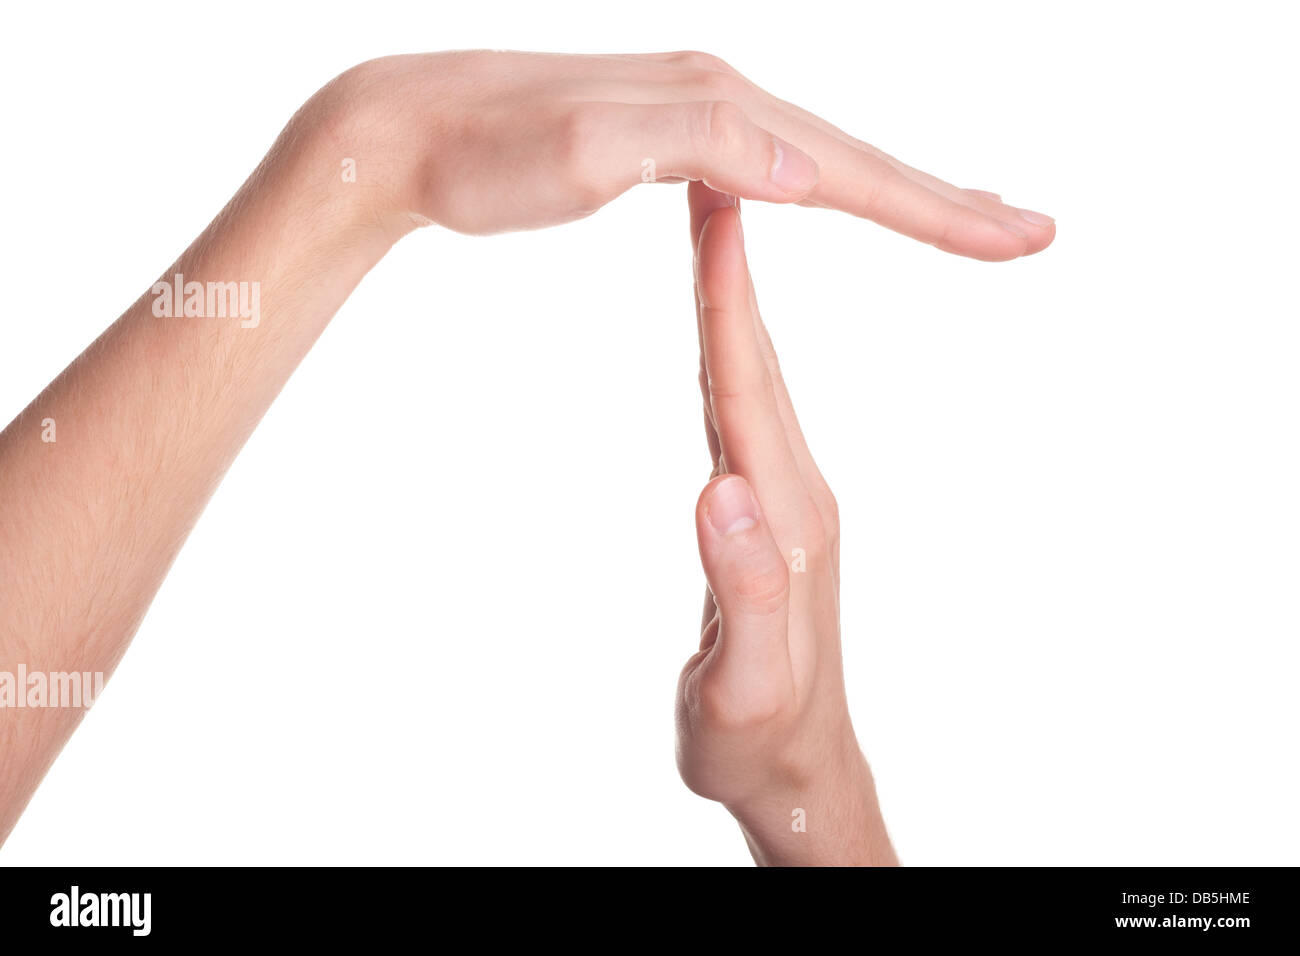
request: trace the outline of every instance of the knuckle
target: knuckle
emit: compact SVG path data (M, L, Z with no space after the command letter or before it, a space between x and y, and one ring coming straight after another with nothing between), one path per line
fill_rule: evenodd
M715 409L731 407L739 410L752 403L762 394L763 381L756 375L749 375L737 370L729 372L725 382L720 381L714 377L708 379L709 398Z
M689 50L678 53L676 58L686 65L701 70L705 70L735 74L735 69L718 56L703 51Z
M838 502L832 491L826 486L823 497L825 517L824 522L827 526L825 530L829 538L833 541L838 539L840 524L840 512Z
M714 676L716 672L706 670L697 687L696 704L699 717L704 725L716 731L736 733L749 733L781 721L787 714L788 704L781 696L773 693L755 692L752 687L740 695L725 681Z
M704 147L711 152L722 155L732 154L744 143L748 122L742 110L734 103L728 100L722 99L705 103L703 109L701 134Z
M557 124L555 152L556 163L565 181L571 184L573 196L580 204L594 208L602 204L606 197L598 162L601 134L606 118L602 109L595 105L581 105L567 112Z
M872 163L870 175L863 177L859 200L854 212L861 217L869 218L880 205L882 200L890 190L896 187L901 175L884 163Z
M946 250L950 248L952 243L953 227L952 219L944 218L939 224L930 241L932 245L942 250Z
M592 147L597 141L597 129L600 119L597 109L584 104L569 110L564 114L556 125L556 148L559 161L568 169L582 169L588 161Z
M706 370L701 369L698 375L698 383L703 401L707 412L712 416L712 411L710 385L710 380Z
M693 82L695 87L705 99L733 101L741 99L745 92L743 80L733 72L725 72L707 68L695 71Z
M791 544L803 550L810 562L816 562L825 557L828 551L829 530L826 521L818 508L809 500L796 514L793 526L794 534L791 539Z
M789 591L789 571L784 561L766 561L762 565L748 569L736 578L731 588L740 605L751 613L764 615L776 613L785 607Z

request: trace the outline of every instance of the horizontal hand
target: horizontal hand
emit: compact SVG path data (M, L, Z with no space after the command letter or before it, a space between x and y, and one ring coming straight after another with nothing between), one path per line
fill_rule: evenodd
M587 56L480 51L390 57L368 62L339 77L320 96L341 106L347 117L340 130L340 148L358 153L359 175L388 206L383 212L408 217L405 228L431 221L467 234L538 228L586 217L634 185L650 181L698 180L722 192L750 199L833 208L866 218L949 252L985 260L1007 260L1044 249L1056 230L1050 218L1005 205L991 193L962 189L907 166L810 113L768 94L717 58L699 53Z

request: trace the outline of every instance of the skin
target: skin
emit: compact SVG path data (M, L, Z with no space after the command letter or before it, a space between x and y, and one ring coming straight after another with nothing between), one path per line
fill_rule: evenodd
M696 183L689 188L706 433L716 475L700 495L696 515L700 554L708 582L700 649L684 667L677 692L678 764L685 783L698 794L723 803L739 822L757 863L767 865L895 865L897 861L885 830L870 771L854 736L845 695L839 629L839 532L837 503L807 448L758 309L745 258L739 208L734 199ZM794 830L792 815L802 809L805 830Z
M112 673L209 497L280 389L352 289L403 235L430 223L473 234L550 226L586 216L644 178L643 158L653 160L658 181L692 179L745 198L830 207L860 215L951 252L986 259L1007 259L1042 249L1055 235L1050 221L919 173L754 86L717 59L694 53L647 56L564 56L476 51L386 58L362 64L330 82L295 115L264 160L218 217L163 275L202 283L256 281L261 287L260 320L251 328L232 318L161 318L147 291L0 434L0 671ZM0 709L0 841L6 836L84 712L74 708ZM721 789L717 791L741 812L757 806L757 794ZM701 749L687 748L693 773L711 781ZM57 444L40 441L46 418L57 421ZM340 162L356 159L356 182L341 181ZM742 472L762 491L763 471Z
M458 231L477 234L554 225L587 216L645 178L645 159L653 160L655 181L699 180L720 191L745 198L838 209L865 218L949 252L986 260L1004 260L1041 251L1056 235L1051 218L1004 204L991 192L961 189L906 165L802 109L768 94L716 57L694 52L631 56L579 56L471 51L392 57L366 63L340 78L344 89L379 89L382 95L364 97L380 108L363 121L383 140L382 155L400 158L386 172L397 203L418 224L433 222ZM429 151L430 136L441 148Z

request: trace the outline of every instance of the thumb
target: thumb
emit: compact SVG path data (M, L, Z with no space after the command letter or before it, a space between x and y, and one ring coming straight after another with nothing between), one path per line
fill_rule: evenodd
M710 666L722 669L717 676L731 686L755 690L789 680L789 656L787 642L789 595L789 570L747 480L738 475L725 474L712 481L702 492L697 506L696 521L702 564L719 613L721 626Z

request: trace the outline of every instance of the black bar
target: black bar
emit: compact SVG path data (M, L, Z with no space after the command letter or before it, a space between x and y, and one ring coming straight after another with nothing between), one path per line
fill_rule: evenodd
M1248 950L1262 943L1294 949L1298 922L1295 869L1111 868L831 870L584 870L488 869L0 868L0 929L6 946L26 940L40 945L114 942L134 944L287 940L399 942L413 932L435 946L455 943L467 931L482 944L530 934L535 942L602 941L613 949L654 944L658 935L672 950L693 947L703 939L781 941L809 952L848 947L868 952L936 942L1102 943ZM73 922L118 922L113 926L69 925ZM144 932L144 894L148 894L147 936ZM74 886L79 913L71 919Z

